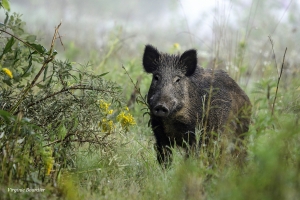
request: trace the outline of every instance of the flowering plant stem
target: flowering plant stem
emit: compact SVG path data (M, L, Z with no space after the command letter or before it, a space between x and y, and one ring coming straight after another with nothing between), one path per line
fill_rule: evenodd
M133 80L124 66L122 64L122 67L125 71L126 74L129 78L131 82L134 86L135 90L139 93L138 94L142 101L141 102L145 105L146 105L148 109L150 109L148 104L146 98L145 99L141 93L140 88L136 85L138 84L135 84Z

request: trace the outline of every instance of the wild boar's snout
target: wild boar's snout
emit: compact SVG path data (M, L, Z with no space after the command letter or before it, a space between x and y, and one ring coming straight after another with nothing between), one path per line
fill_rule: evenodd
M154 94L150 99L150 105L153 115L164 118L164 117L168 117L174 112L177 105L177 100L172 91L173 88L172 87L164 86L166 87L157 88Z
M169 113L169 109L164 105L163 104L159 104L155 106L153 110L153 114L160 117L167 117Z

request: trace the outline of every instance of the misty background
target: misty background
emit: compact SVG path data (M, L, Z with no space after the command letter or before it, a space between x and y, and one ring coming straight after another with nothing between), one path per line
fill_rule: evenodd
M298 53L300 49L299 45L300 35L299 31L300 21L300 5L298 1L292 0L217 0L213 1L197 0L188 0L184 1L168 0L164 1L156 0L149 1L143 0L129 0L125 2L121 0L110 1L106 0L89 0L85 1L77 0L61 0L57 1L37 0L13 0L11 4L11 10L21 14L29 32L40 36L39 40L44 45L50 44L55 26L62 22L59 32L61 36L64 47L57 41L56 49L60 52L59 56L73 61L84 62L101 62L101 58L109 51L109 46L117 44L117 48L112 53L118 65L134 60L140 64L144 45L149 44L156 46L159 50L171 53L182 52L187 49L194 48L198 50L200 64L205 65L218 57L218 66L232 73L245 63L245 70L248 75L252 73L261 73L276 60L280 64L286 47L287 47L286 63L287 73L293 74L299 72L298 62L300 63ZM272 38L275 55L272 50L271 40ZM174 49L174 43L178 45ZM276 75L275 69L272 73Z

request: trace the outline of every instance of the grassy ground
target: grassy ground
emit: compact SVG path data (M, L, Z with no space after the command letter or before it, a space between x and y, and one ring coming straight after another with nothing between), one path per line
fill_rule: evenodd
M78 168L72 173L64 176L72 178L64 180L74 183L68 190L65 195L73 195L75 190L79 198L92 199L295 199L299 198L299 187L300 181L299 168L300 164L299 153L299 126L296 122L295 114L285 113L273 118L267 115L271 114L262 112L254 115L256 120L251 127L247 144L248 150L247 162L243 167L225 160L222 164L212 164L216 162L205 156L205 152L198 158L183 159L183 152L176 149L174 162L169 170L162 170L156 161L152 137L150 137L150 131L139 125L126 135L117 135L117 144L111 152L105 152L101 151L86 155L83 147L77 154Z

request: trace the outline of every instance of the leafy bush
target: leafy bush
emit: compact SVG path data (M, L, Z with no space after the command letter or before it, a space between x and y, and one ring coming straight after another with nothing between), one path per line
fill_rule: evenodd
M79 146L83 146L90 151L94 149L110 149L114 143L114 133L125 131L136 122L123 102L119 87L116 83L103 79L107 72L97 75L92 70L89 64L81 65L67 61L62 61L55 58L57 54L54 47L58 40L63 45L59 33L60 24L56 27L49 50L37 42L37 36L28 34L24 30L25 24L17 14L6 13L6 18L0 28L0 43L3 47L0 51L0 147L0 158L1 168L0 172L1 184L9 187L16 186L33 188L48 184L56 187L63 170L71 170L76 167L75 155ZM0 196L9 195L6 188L0 191ZM7 9L5 5L3 0L1 6Z

